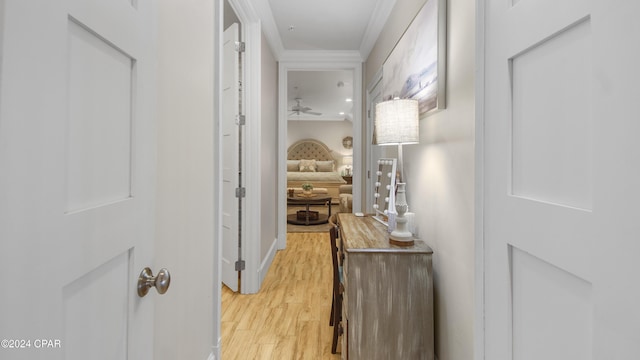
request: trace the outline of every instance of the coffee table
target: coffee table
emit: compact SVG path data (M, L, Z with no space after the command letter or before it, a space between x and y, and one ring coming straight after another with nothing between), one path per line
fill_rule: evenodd
M287 215L287 222L291 224L300 225L315 225L327 223L329 218L331 215L331 196L322 194L314 194L310 195L296 195L287 198L289 205L305 205L305 210L300 210L293 214ZM310 210L310 205L326 205L328 208L328 214L323 214L317 211Z

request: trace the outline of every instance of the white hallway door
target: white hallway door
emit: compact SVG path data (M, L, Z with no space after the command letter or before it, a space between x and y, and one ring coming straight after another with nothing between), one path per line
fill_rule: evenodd
M640 353L640 286L639 282L640 226L638 206L640 202L640 151L638 111L640 42L634 40L640 32L640 3L636 1L609 2L585 0L550 1L486 0L485 32L484 177L485 360L544 360L637 359Z
M136 288L138 275L144 267L151 266L154 222L155 134L154 129L155 27L153 2L132 0L78 0L60 1L38 0L5 0L0 3L2 10L2 62L0 66L0 231L0 340L0 359L131 359L153 359L153 300L158 294L153 290L144 298L137 297Z
M243 126L239 124L240 104L240 56L235 47L239 40L239 25L235 23L224 31L222 87L223 91L222 112L222 152L223 198L222 208L223 214L222 218L223 232L221 264L222 282L235 292L240 291L239 274L235 264L239 260L241 253L240 245L242 224L241 210L244 203L244 196L235 191L241 187L241 165L242 155L240 151L240 144L242 140L242 130Z

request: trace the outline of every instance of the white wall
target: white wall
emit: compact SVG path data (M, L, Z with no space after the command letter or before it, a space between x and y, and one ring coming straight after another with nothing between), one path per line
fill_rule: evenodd
M334 155L338 160L337 168L340 172L344 167L340 162L340 156L349 155L353 153L352 149L345 149L342 143L342 139L347 136L353 136L353 126L352 122L346 121L313 121L288 121L287 130L287 147L300 140L305 139L315 139L320 141L327 145L334 153Z
M278 118L278 101L277 97L278 91L278 65L263 32L261 46L261 56L262 60L261 71L261 172L261 220L260 263L264 262L268 252L277 239L277 175L276 177L278 150L277 132Z
M436 354L439 360L467 360L473 358L474 296L474 127L475 94L474 90L475 28L475 2L471 0L448 0L447 99L447 109L420 120L420 144L404 146L405 175L407 179L407 191L410 210L416 213L419 235L434 249L435 318L436 330ZM365 80L369 83L399 38L425 1L398 0L392 13L366 63L365 70ZM395 150L385 146L384 150L395 157Z
M155 359L207 359L218 336L214 327L214 318L218 318L216 302L220 291L218 281L217 250L214 246L214 149L216 145L213 120L214 20L213 1L197 0L159 0L158 5L158 162L156 248L154 274L160 266L168 268L172 276L170 290L164 295L150 294L156 298L155 335Z

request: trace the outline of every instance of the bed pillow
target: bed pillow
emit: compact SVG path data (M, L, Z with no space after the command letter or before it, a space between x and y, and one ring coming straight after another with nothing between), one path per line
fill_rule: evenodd
M334 163L333 159L328 161L316 161L317 171L320 172L331 172L335 171L334 168Z
M299 171L300 161L301 160L287 160L287 171L290 172L295 172Z
M316 172L316 160L309 160L301 159L300 162L299 167L299 171L302 172Z

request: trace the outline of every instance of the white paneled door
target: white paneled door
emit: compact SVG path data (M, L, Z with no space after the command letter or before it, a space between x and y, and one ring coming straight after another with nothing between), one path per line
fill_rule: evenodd
M2 10L0 81L0 315L0 359L152 359L154 289L144 298L137 297L136 286L138 275L144 267L151 266L154 222L155 135L154 130L155 27L153 2L133 0L79 0L59 1L37 0L5 0L0 3Z
M638 111L640 42L633 40L640 32L640 3L633 1L609 2L585 0L485 0L485 27L484 178L484 222L485 360L544 360L635 359L640 353L640 288L638 284L640 246L638 212L640 201L640 152Z
M222 217L223 233L221 262L222 282L235 292L240 291L238 264L240 259L241 219L241 212L244 196L239 190L241 186L241 159L240 144L242 137L240 118L240 58L237 46L239 39L239 25L235 23L223 32L223 48L222 121L221 125L222 135L222 178L223 182L222 189Z

